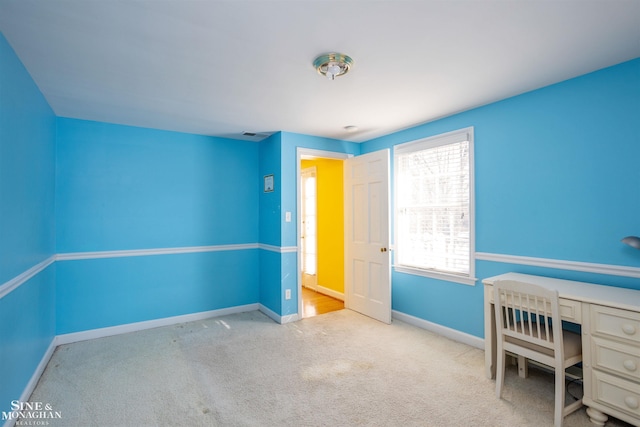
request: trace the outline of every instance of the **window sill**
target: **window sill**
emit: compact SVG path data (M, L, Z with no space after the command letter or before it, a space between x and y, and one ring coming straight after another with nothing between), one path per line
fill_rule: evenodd
M475 286L477 279L468 277L449 274L428 270L397 265L392 266L396 272L421 276L436 279L458 283L471 286Z

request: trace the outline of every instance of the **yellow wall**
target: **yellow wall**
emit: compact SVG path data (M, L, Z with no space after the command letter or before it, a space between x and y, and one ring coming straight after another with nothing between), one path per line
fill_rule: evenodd
M317 182L317 216L318 228L317 233L318 241L318 272L317 283L319 287L324 287L344 295L344 201L343 178L343 161L334 159L317 159L313 160L302 160L302 168L316 166Z

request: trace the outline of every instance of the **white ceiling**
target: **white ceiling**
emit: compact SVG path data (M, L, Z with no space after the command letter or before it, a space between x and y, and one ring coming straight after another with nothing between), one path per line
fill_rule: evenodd
M0 0L0 28L34 79L56 114L60 116L242 139L242 131L270 133L280 130L357 141L362 141L558 82L640 56L640 0L527 0L333 1L291 0L287 1L97 0ZM356 61L350 73L331 81L319 75L311 65L316 56L335 50L349 55ZM359 132L346 133L344 126L357 125Z

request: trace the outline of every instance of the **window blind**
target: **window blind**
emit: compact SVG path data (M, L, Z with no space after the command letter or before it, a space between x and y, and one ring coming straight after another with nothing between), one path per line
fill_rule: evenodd
M458 133L402 145L395 150L396 166L396 263L400 265L458 275L470 275L470 240L471 226L470 207L471 203L470 178L470 144L467 132Z

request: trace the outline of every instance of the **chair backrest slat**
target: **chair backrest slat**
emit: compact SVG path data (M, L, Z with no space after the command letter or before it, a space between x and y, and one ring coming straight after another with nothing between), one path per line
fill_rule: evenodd
M551 334L548 333L550 314L547 310L547 306L548 300L543 298L541 302L542 304L542 315L538 315L539 319L538 324L539 330L541 334L544 332L544 336L546 336L547 341L550 341L552 338Z
M529 335L532 337L536 336L536 335L533 329L533 324L530 312L532 306L530 300L530 296L529 294L525 294L526 300L527 301L526 308L528 310L526 318L526 320L524 318L523 321L526 321L526 324L528 327L529 331Z
M552 291L536 285L513 281L499 281L494 283L495 310L500 310L502 322L497 327L498 333L548 348L555 351L562 351L558 343L562 343L562 332L557 291ZM558 324L557 328L552 328L553 318Z
M545 335L542 335L542 324L547 316L544 312L544 305L543 308L543 316L540 315L539 299L538 296L534 296L533 312L534 314L536 328L536 337L539 339L545 339ZM542 299L543 304L546 304L546 300ZM533 324L533 321L530 320L530 324Z

